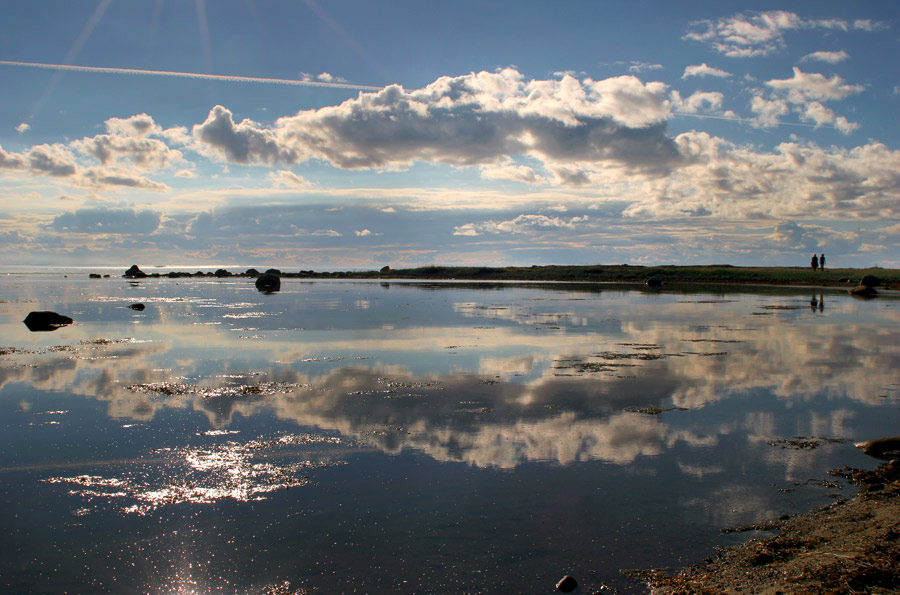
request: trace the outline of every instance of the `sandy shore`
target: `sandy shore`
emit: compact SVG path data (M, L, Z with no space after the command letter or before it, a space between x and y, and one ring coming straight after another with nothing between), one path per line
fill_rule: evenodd
M900 594L900 461L891 461L872 471L845 470L841 471L860 487L859 495L812 512L769 524L764 528L776 531L777 535L722 550L718 556L684 570L676 575L650 572L647 577L653 595L749 593L763 595L789 594L830 595L863 593L872 594Z

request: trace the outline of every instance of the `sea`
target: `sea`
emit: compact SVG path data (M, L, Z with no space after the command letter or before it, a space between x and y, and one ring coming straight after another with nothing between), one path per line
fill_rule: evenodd
M862 301L841 290L727 286L646 288L640 285L319 280L283 278L280 292L260 293L248 277L123 279L124 267L3 268L0 272L0 570L0 591L11 593L552 593L566 574L578 581L577 593L647 594L642 571L680 568L716 555L719 548L766 535L765 522L809 511L855 493L839 470L878 466L853 443L900 433L900 299L888 294ZM52 311L72 318L73 323L35 332L22 322L31 311ZM141 266L147 273L177 269Z

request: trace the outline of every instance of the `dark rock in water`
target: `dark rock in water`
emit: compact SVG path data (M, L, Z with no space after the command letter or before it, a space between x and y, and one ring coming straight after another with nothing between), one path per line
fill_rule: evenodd
M142 303L135 303L128 306L128 308L129 308L136 311L142 311L145 309L145 305Z
M390 273L391 271L391 269L389 265L383 266L380 270L381 273Z
M125 272L124 276L130 278L146 278L147 274L140 270L137 265L133 265Z
M849 290L850 294L854 296L861 297L874 297L879 293L871 286L863 285L859 285Z
M576 588L578 584L575 578L568 575L564 577L557 583L556 587L560 592L568 593L572 591Z
M258 277L260 273L259 272L256 268L251 268L246 270L244 274L249 277Z
M267 272L261 275L256 279L255 284L256 287L260 292L269 293L275 292L280 290L280 276L273 274Z
M71 325L74 322L72 318L50 311L31 311L23 321L27 328L32 332L49 331L54 331L63 326Z
M224 269L217 269L214 274L217 278L228 277L232 275L233 274Z
M101 275L100 274L92 273L90 275L89 273L89 278L94 279L100 279L101 277Z
M866 454L874 457L888 459L888 460L900 457L900 436L891 437L872 440L855 444L856 447L861 449Z
M872 287L872 288L880 286L882 283L881 279L873 275L866 275L861 279L860 284L861 286Z
M283 273L278 269L271 268L267 270L266 269L265 273L279 276Z
M662 280L656 276L652 276L646 280L645 283L648 287L660 287L663 285Z

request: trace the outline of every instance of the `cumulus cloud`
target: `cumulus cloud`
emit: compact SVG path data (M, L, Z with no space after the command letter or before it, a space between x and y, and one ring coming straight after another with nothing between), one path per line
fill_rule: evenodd
M870 21L857 20L853 23L840 19L805 19L795 13L781 10L749 14L740 14L715 20L703 20L692 23L683 39L705 43L715 51L730 57L749 57L769 55L786 47L784 36L787 31L805 29L823 29L847 31L852 27L859 30L875 31L878 26Z
M732 76L730 72L709 66L705 62L699 65L690 65L686 67L681 78L684 79L694 76L703 77L710 76L722 78L726 78Z
M366 237L372 235L372 232L368 229L363 229L361 230L357 230L354 232L356 236L361 237Z
M810 61L820 61L835 64L849 59L849 55L846 51L842 50L840 51L819 51L808 54L801 58L801 62Z
M461 166L496 166L506 164L511 157L526 155L546 164L558 161L617 165L637 169L667 168L678 161L678 154L664 130L671 108L663 82L644 83L634 76L623 76L597 81L587 79L580 81L566 74L559 80L526 80L518 71L509 68L496 72L482 72L456 77L442 77L424 88L408 91L395 84L375 93L364 93L339 105L304 111L278 120L273 127L265 127L246 119L237 124L226 107L215 106L204 123L194 126L193 133L199 149L234 163L293 164L313 159L325 161L339 168L405 169L417 160Z
M567 220L559 217L552 217L544 215L530 214L522 214L511 220L501 221L488 221L477 223L469 223L455 227L453 234L459 236L477 236L485 233L498 234L505 233L518 234L530 232L536 229L557 228L566 228L573 229L579 224L587 221L589 217L585 215L573 217Z
M485 179L506 180L521 182L529 184L541 184L546 182L546 179L535 172L533 168L523 165L503 164L481 166L481 177Z
M270 172L269 177L275 187L288 188L301 188L310 186L309 182L302 177L287 170L281 170L274 172Z
M89 208L64 213L54 218L51 225L55 231L75 233L106 234L150 234L159 228L161 217L160 213L148 210L138 211L131 209L113 209Z
M15 128L18 133L21 134L30 130L31 126L25 122L21 123Z
M679 135L675 139L682 153L692 163L674 171L666 178L649 181L625 211L627 216L683 216L697 212L706 212L714 216L741 219L777 218L785 219L815 216L823 219L870 218L894 218L900 213L900 152L874 142L850 149L832 148L825 149L813 144L781 143L771 153L737 145L702 132L690 132Z
M686 99L683 99L678 91L672 91L671 95L673 107L675 112L694 114L704 111L716 111L721 108L724 97L722 93L697 91Z
M810 100L839 100L863 91L864 87L860 85L853 85L845 83L841 77L835 75L830 78L818 73L804 73L799 68L793 67L793 77L789 79L774 79L766 82L766 85L776 90L785 91L790 102L797 103L803 103Z

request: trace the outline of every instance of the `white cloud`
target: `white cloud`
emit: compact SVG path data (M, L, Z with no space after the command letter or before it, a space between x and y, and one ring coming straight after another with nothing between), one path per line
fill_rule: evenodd
M755 96L751 101L751 111L758 116L754 120L754 125L761 127L770 127L777 126L780 122L780 118L790 112L787 102L781 99L768 100L760 96Z
M703 20L692 23L683 39L701 42L709 45L713 50L730 57L751 57L768 55L787 47L783 37L787 31L806 29L823 29L848 31L852 25L843 19L807 19L789 11L770 11L750 14L740 14L715 20ZM867 20L858 20L853 23L853 28L860 30L873 31L880 25Z
M849 59L849 55L846 51L842 50L840 51L819 51L808 54L801 58L801 62L810 61L820 61L835 64Z
M31 126L28 124L23 122L16 126L15 130L20 134L21 134L30 130Z
M495 73L482 72L456 77L443 77L422 89L408 91L397 85L334 105L278 119L274 127L268 128L246 119L236 124L229 109L216 105L205 122L192 128L199 150L235 163L292 164L316 158L346 169L372 168L405 169L417 160L461 166L494 166L506 164L511 157L527 155L541 162L567 161L606 162L639 169L666 167L679 157L663 131L671 107L661 82L644 83L634 76L623 76L597 81L579 81L567 75L560 80L526 80L518 71L508 68Z
M673 107L675 112L694 114L704 111L716 111L721 108L724 97L722 93L697 91L686 99L682 99L679 91L672 91L671 95Z
M710 76L722 78L726 78L732 76L730 72L709 66L705 62L699 65L690 65L686 67L681 78L685 79L689 77L696 76L703 77Z
M368 229L363 229L361 230L357 230L354 232L356 236L360 237L364 237L372 235L372 232Z
M845 83L841 77L835 75L830 78L818 73L804 73L799 68L793 67L793 77L789 79L774 79L766 82L767 86L777 90L786 92L788 100L794 103L804 103L810 100L839 100L863 91L864 87L860 85L852 85Z
M521 182L529 184L542 184L546 182L545 178L536 174L533 168L527 166L508 164L493 164L481 166L481 177L485 179L506 180Z
M652 63L637 61L632 61L628 69L629 72L640 73L645 71L663 69L663 65L656 63Z
M275 187L286 188L302 188L310 186L310 183L301 176L287 170L279 170L274 172L270 172L268 176Z
M194 171L187 169L183 169L175 172L175 176L177 177L189 179L198 177Z
M577 216L567 220L557 217L550 217L545 215L523 214L511 220L501 221L487 221L479 223L468 223L454 228L454 235L461 236L476 236L486 233L498 234L503 233L519 234L543 228L566 228L573 229L579 224L588 220L589 216Z

